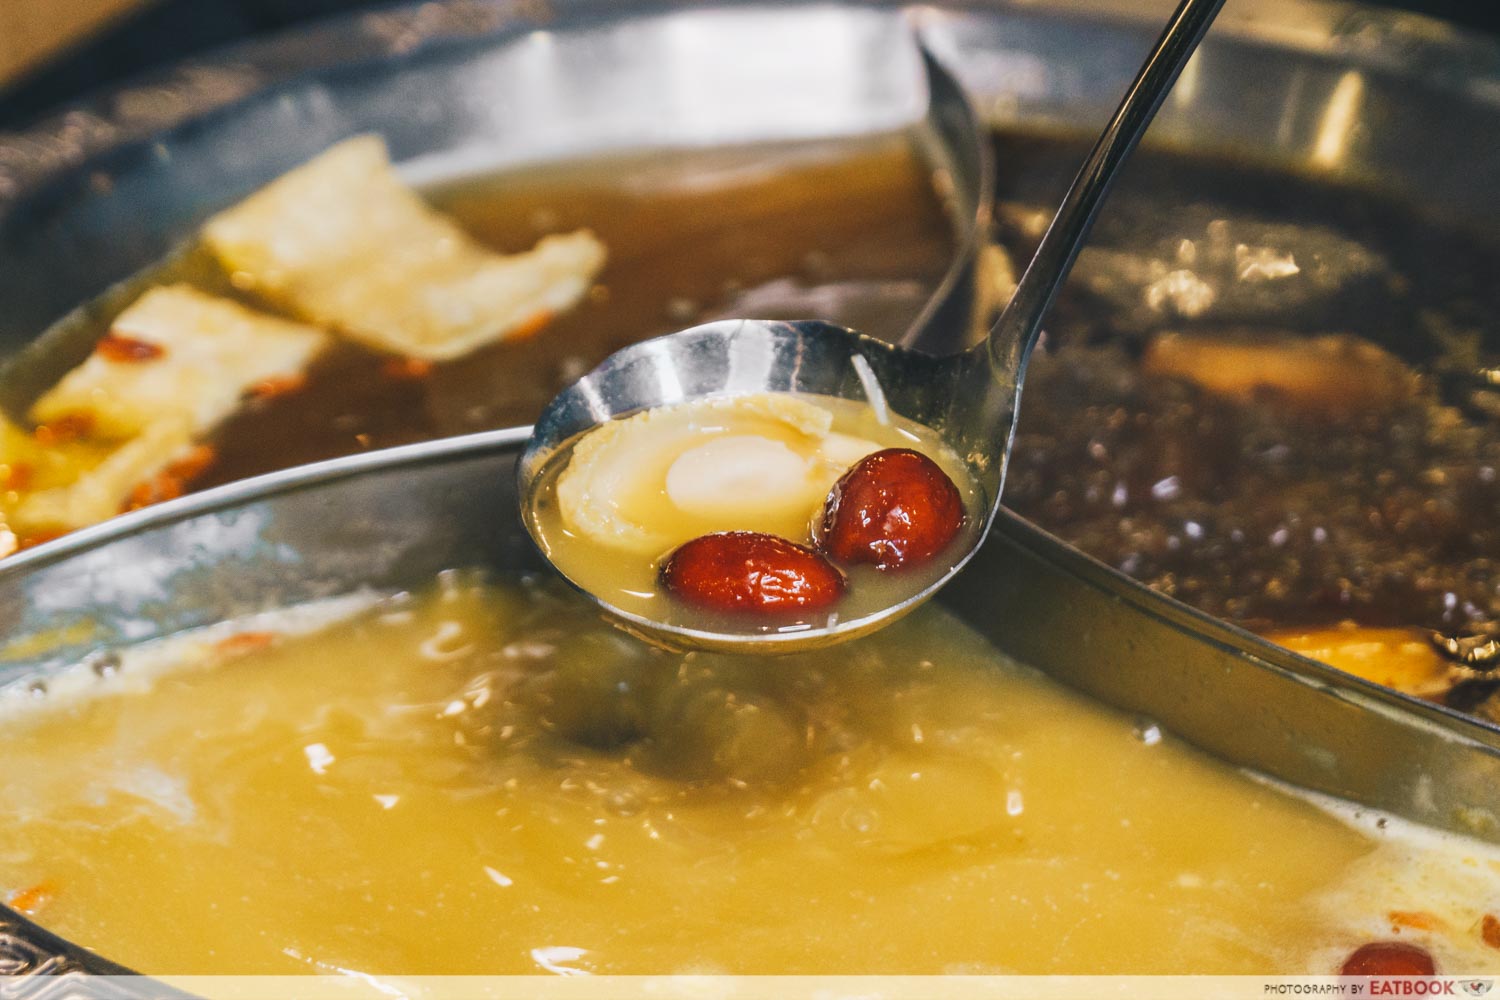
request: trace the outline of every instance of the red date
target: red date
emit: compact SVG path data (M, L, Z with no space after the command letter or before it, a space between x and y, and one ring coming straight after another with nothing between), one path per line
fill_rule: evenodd
M1344 962L1340 974L1346 976L1429 976L1435 974L1435 963L1429 952L1418 946L1402 942L1390 941L1367 943L1354 951Z
M830 606L844 593L845 583L842 573L817 552L779 537L758 532L738 531L705 535L683 544L669 556L660 569L661 584L674 596L693 605L713 610L769 615L792 611L814 611Z
M935 557L957 536L965 517L961 493L944 471L928 457L910 449L887 449L869 455L853 466L835 485L826 500L817 536L819 548L833 560L847 564L872 564L883 570L916 565Z

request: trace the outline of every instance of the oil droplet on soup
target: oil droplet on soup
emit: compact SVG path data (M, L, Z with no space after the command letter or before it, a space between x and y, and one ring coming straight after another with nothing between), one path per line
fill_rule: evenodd
M943 576L970 547L983 519L984 500L960 459L930 429L896 416L884 421L865 403L787 392L713 398L657 408L606 423L570 442L540 475L526 515L548 558L574 583L620 610L656 622L720 633L787 631L860 620L906 601ZM942 504L930 500L940 485Z
M317 972L332 967L372 974L725 971L742 973L901 972L1329 972L1370 935L1339 887L1368 886L1375 841L1324 812L1165 740L1137 740L1131 719L1088 703L1006 660L935 605L872 637L829 651L775 659L672 654L630 640L555 583L484 583L462 578L300 637L263 622L232 640L177 642L150 656L128 649L107 677L81 666L77 691L55 681L47 698L4 700L0 891L23 896L41 924L143 972Z

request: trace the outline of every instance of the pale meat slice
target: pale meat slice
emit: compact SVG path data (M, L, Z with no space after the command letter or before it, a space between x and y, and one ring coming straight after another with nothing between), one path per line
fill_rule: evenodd
M431 208L398 178L380 137L364 136L342 142L210 220L204 231L205 242L238 285L305 319L325 325L373 348L428 360L450 360L518 332L529 331L577 303L588 290L607 256L603 244L588 230L545 237L530 251L506 257L483 248L446 216Z
M108 454L110 446L84 440L55 441L43 446L32 433L0 412L0 507L11 509L17 501L15 494L63 485L73 481L80 471L94 466Z
M9 555L18 549L25 539L28 528L17 516L16 510L30 490L47 489L75 480L79 470L96 464L102 455L102 449L71 443L45 449L31 433L0 413L0 557Z
M193 447L193 436L185 420L169 416L149 426L140 434L122 443L98 464L86 470L68 485L39 490L23 496L13 514L14 523L22 532L44 530L71 530L98 523L120 513L134 489L186 454Z
M100 347L36 403L29 416L43 426L66 418L86 417L91 438L130 439L166 420L181 424L189 435L204 435L237 409L244 394L258 384L298 377L330 338L318 329L274 317L181 284L151 289L118 317Z

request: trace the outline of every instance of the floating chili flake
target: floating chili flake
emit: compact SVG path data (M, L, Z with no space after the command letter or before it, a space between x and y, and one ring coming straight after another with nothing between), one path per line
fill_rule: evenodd
M122 513L131 511L180 497L187 491L187 484L207 469L217 458L216 450L210 445L198 445L164 468L161 472L135 487L126 498L121 508Z
M387 379L398 381L411 381L425 379L431 375L433 368L432 362L425 359L408 357L395 357L386 360L381 367L381 375Z
M196 446L168 466L165 471L185 481L190 481L206 471L217 459L216 449L211 445L201 444Z
M234 634L216 643L214 648L217 653L227 656L245 655L271 646L278 638L277 633L265 631L247 631Z
M68 529L62 528L46 529L32 532L19 536L18 543L18 550L25 550L59 538L68 533Z
M110 331L96 345L95 352L108 361L118 363L138 363L159 359L166 353L165 348L158 344Z
M0 466L0 488L7 490L23 491L29 488L34 476L35 468L31 464L22 462L16 462Z
M551 324L555 317L555 312L544 309L539 311L516 326L511 330L506 339L511 340L523 340L534 336Z
M1392 928L1398 932L1402 927L1420 930L1436 930L1443 926L1443 921L1434 915L1423 911L1392 911L1387 914Z
M56 895L56 887L50 882L44 881L32 886L13 892L6 897L6 904L14 910L27 916L33 916Z
M184 493L185 487L182 481L165 473L161 473L133 488L122 504L119 512L125 513L163 502L181 497Z
M248 391L250 395L258 399L270 399L295 393L304 389L308 381L306 375L298 373L287 375L271 376L253 384Z
M92 431L96 422L95 414L87 411L78 411L65 414L50 422L39 426L35 429L34 436L37 441L44 446L51 446L76 440L88 436Z

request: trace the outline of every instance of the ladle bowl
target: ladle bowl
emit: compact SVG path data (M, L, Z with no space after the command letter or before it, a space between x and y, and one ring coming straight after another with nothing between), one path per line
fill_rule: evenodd
M1027 360L1040 335L1043 319L1084 243L1112 183L1219 10L1224 0L1182 0L1073 182L1006 307L983 341L964 351L942 355L884 342L820 321L772 322L744 319L712 323L640 343L617 352L555 398L543 412L517 469L524 522L545 556L551 557L531 510L550 467L576 438L608 421L654 408L717 396L773 392L809 393L865 401L933 429L964 463L983 496L980 530L969 534L969 549L950 558L948 570L921 588L870 614L792 630L707 631L657 620L623 610L584 587L579 588L629 631L662 645L730 652L792 652L825 646L861 636L895 620L936 594L972 556L998 510ZM924 52L933 102L968 107L941 66Z

